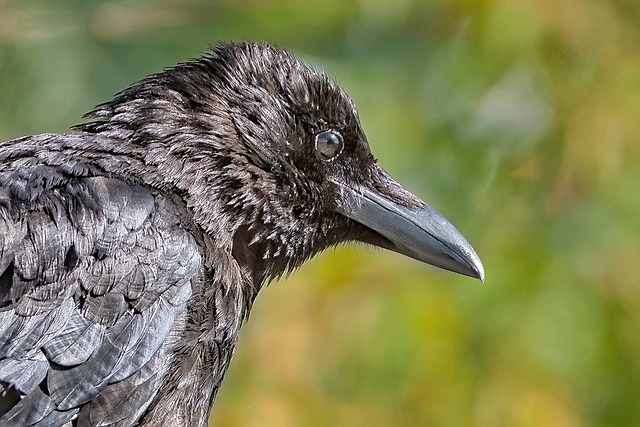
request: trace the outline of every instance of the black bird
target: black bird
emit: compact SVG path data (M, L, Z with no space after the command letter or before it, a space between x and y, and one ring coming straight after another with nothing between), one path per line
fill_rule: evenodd
M424 262L483 280L483 267L472 247L449 222L394 181L378 164L371 153L352 100L328 77L311 69L282 49L247 42L239 44L219 44L210 54L141 80L89 113L87 123L77 126L72 133L28 136L0 144L0 426L170 426L204 426L233 352L240 330L260 289L269 281L288 272L327 247L354 240L393 250Z

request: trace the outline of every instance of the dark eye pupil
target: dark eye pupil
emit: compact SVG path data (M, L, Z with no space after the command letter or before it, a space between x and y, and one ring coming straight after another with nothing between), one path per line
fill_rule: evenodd
M316 150L319 156L324 160L330 160L336 157L342 150L343 146L343 142L342 138L340 134L334 131L326 131L317 135L316 140Z

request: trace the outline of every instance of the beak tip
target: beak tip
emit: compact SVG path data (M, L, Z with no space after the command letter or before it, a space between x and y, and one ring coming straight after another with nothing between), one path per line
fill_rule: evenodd
M483 265L481 263L476 266L477 267L476 274L477 272L476 278L480 280L483 285L485 282L485 273Z
M485 282L485 270L483 265L480 259L476 253L472 249L472 253L467 261L469 266L473 273L470 276L479 280L484 284Z

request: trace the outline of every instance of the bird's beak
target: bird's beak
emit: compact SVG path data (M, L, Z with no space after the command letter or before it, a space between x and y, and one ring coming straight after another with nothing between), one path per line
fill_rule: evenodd
M367 185L351 186L340 184L342 195L342 202L338 209L340 213L360 223L384 237L386 241L379 245L426 263L484 281L484 268L476 252L459 231L447 220L431 207L422 202L416 203L419 199L414 199L407 205L418 207L408 207L401 204L405 194L414 197L388 176L384 171L380 170L384 181L372 188ZM390 197L375 188L396 189L401 193Z

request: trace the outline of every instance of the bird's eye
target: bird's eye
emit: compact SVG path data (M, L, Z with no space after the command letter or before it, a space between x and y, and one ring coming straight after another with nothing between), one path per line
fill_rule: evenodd
M331 130L319 133L316 137L316 142L315 146L316 152L321 159L325 161L332 161L343 151L343 137L336 131Z

